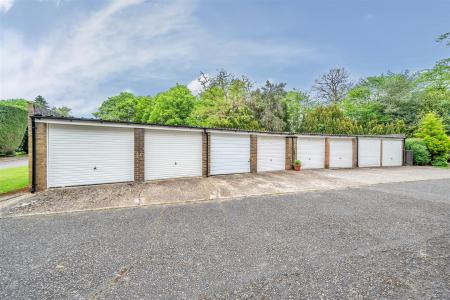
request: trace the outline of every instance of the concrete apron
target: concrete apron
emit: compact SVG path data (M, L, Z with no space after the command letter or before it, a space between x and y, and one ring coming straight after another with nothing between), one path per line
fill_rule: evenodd
M274 194L293 193L307 191L339 189L369 185L381 183L398 182L450 178L450 170L427 167L391 167L389 168L371 168L324 170L304 170L299 172L291 171L272 172L253 174L243 174L216 176L205 178L191 178L151 182L147 183L139 200L139 204L157 204L198 200L210 200Z
M387 167L385 168L369 168L326 170L304 170L300 172L290 171L215 176L206 178L185 178L168 180L152 181L137 184L128 183L52 189L33 195L29 194L18 201L7 201L0 203L0 217L68 212L114 208L134 207L152 205L170 204L232 199L250 196L282 194L309 191L320 191L363 186L381 183L413 181L450 178L450 169L444 169L429 167Z

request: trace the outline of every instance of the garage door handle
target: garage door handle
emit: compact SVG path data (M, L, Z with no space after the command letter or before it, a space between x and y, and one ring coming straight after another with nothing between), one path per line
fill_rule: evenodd
M93 170L97 170L97 168L98 167L94 166Z

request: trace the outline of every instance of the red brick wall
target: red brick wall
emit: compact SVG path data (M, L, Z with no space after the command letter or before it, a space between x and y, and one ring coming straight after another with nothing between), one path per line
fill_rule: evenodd
M36 130L35 135L36 149L36 168L35 172L36 180L36 191L42 191L47 189L47 124L35 122Z
M292 170L293 168L293 163L294 159L293 152L293 140L295 140L291 137L286 137L285 152L286 150L285 157L285 170Z
M328 169L330 164L330 147L329 138L325 138L325 159L324 168Z
M210 172L210 164L208 163L210 160L210 133L203 132L202 135L202 176L205 177L209 176Z
M251 173L256 173L257 171L257 135L250 135L250 169Z
M145 142L145 129L141 128L135 128L134 131L134 181L136 182L140 182L144 181L145 175L145 161L144 163L145 156L145 152L144 148Z

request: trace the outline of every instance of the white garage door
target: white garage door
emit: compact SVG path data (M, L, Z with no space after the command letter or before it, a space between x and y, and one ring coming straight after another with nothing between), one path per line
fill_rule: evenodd
M324 168L325 158L325 138L300 138L300 136L297 140L297 159L301 160L303 170L304 169L311 169Z
M202 176L202 137L200 132L196 132L168 130L146 130L145 135L145 179L149 180L170 178L198 176Z
M381 164L381 139L371 138L358 138L358 167L379 167Z
M233 134L211 133L210 143L211 142L210 148L211 154L210 152L211 164L210 169L211 175L241 173L250 172L250 136L243 134Z
M352 163L352 139L334 138L330 138L329 140L330 152L330 156L329 160L330 168L352 168L353 164Z
M385 166L401 166L403 161L402 157L403 153L402 144L403 146L402 140L397 140L383 139L382 152L383 150L382 157L382 165Z
M48 187L56 187L95 184L132 181L134 180L134 129L122 128L100 127L73 125L63 125L49 124L48 141L47 183Z
M257 172L283 170L285 169L285 151L286 137L257 136Z

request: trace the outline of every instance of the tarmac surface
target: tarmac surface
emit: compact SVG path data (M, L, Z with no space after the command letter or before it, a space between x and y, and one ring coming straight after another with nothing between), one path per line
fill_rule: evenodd
M439 179L408 182L382 184L333 190L305 192L274 196L256 196L230 200L218 199L196 203L163 205L85 212L0 218L0 299L73 299L202 298L207 299L274 298L450 298L450 179Z

